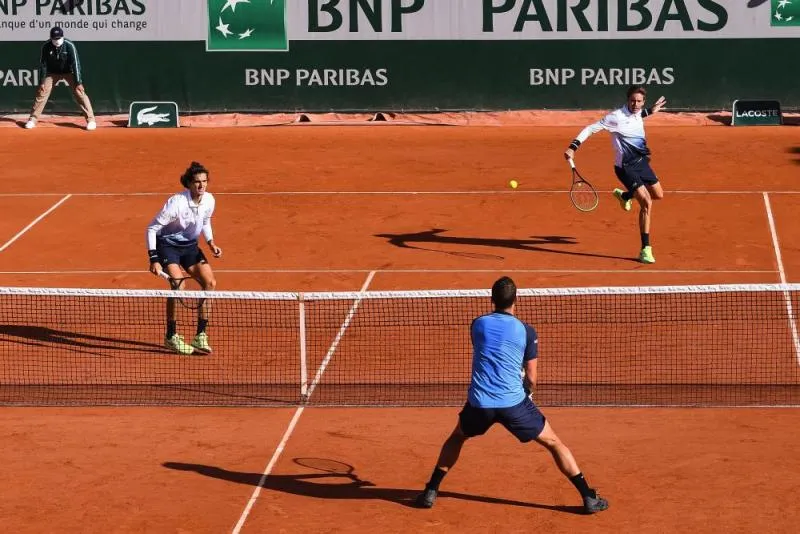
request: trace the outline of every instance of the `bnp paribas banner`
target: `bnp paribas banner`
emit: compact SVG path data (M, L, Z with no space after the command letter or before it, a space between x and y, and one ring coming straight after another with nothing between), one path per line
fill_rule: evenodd
M293 41L316 40L464 40L639 39L779 38L800 36L800 0L0 0L0 41L40 41L52 25L61 25L75 40L90 41L143 40L148 41L206 41L208 51L287 51Z
M39 77L40 47L56 24L78 45L85 85L98 112L126 112L132 101L175 101L183 111L472 110L611 107L630 83L644 84L667 96L673 109L728 109L736 99L778 99L786 110L800 108L800 69L794 68L800 53L800 0L0 0L0 111L27 111ZM75 110L68 91L56 91L50 102L54 110Z

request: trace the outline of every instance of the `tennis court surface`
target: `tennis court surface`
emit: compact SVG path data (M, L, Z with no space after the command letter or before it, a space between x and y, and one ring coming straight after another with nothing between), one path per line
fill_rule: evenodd
M654 206L652 237L657 264L638 264L637 213L621 211L609 192L615 186L607 136L582 146L577 163L601 192L600 207L590 214L574 211L568 200L569 172L561 154L575 127L314 127L147 130L44 128L27 133L0 128L6 174L0 193L0 356L0 394L5 474L0 509L10 532L62 532L513 532L527 530L611 532L794 532L800 517L793 500L800 487L800 460L794 451L800 435L800 347L797 329L800 281L797 129L653 125L647 132L667 198ZM454 424L469 375L468 323L489 308L488 287L501 275L511 275L522 289L519 314L540 330L541 378L537 401L590 480L611 503L609 511L590 517L578 514L579 497L542 448L520 445L499 427L467 444L432 510L417 510L410 503L429 477L440 446ZM211 356L178 356L163 350L163 281L147 273L143 231L193 159L211 168L210 191L218 198L213 229L225 256L212 262L220 291L236 291L212 299ZM69 142L69 154L41 154L40 146ZM179 325L190 335L194 311L182 307Z

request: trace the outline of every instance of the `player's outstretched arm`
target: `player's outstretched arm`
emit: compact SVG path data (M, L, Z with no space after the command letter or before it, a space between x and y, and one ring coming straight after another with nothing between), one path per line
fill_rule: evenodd
M575 153L583 142L585 142L590 136L603 130L610 130L614 128L616 124L616 120L612 112L598 122L591 124L582 129L575 139L570 144L564 155L567 160L574 158Z
M666 98L662 95L655 103L654 105L644 111L642 116L645 117L655 114L662 110L665 106L667 102Z

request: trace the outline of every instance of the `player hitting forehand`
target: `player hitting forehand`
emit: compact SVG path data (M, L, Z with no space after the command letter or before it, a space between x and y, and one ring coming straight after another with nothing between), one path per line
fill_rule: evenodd
M614 170L618 179L625 186L626 192L616 188L613 193L625 211L631 211L632 198L636 199L640 206L639 223L641 238L641 248L639 259L642 263L653 264L655 260L650 242L650 232L652 201L663 199L663 191L657 176L649 165L650 151L646 142L643 119L663 109L666 103L665 97L660 97L651 108L644 109L646 89L638 84L628 87L626 105L609 113L601 120L584 128L572 142L565 152L566 159L573 159L578 148L593 134L606 129L611 133L615 157Z

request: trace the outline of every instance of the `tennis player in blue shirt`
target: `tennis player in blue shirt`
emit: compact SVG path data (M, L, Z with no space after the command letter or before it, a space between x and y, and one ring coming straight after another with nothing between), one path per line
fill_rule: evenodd
M500 423L522 443L535 441L549 450L561 472L571 481L582 497L584 513L591 514L608 509L608 503L589 487L570 450L557 436L529 395L531 389L536 383L538 338L534 328L515 317L516 285L510 277L502 277L493 284L491 296L495 312L477 317L471 324L471 337L473 348L472 374L468 394L468 399L460 413L457 425L443 445L434 471L424 490L416 499L416 504L423 508L431 508L435 502L441 481L457 461L463 445L471 437L482 435L495 423ZM524 380L520 376L520 370L524 370Z

